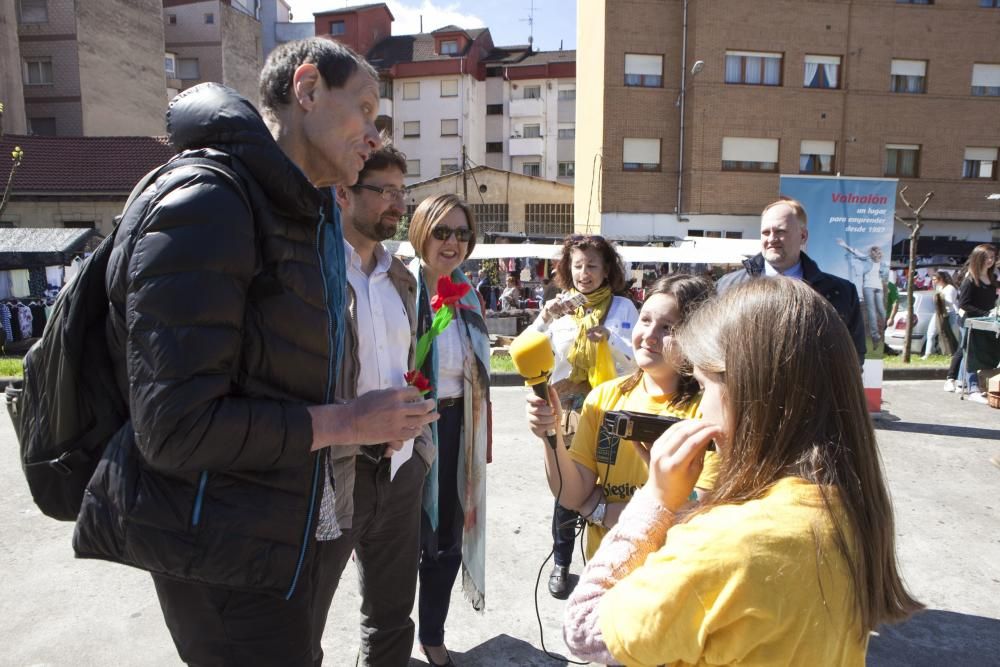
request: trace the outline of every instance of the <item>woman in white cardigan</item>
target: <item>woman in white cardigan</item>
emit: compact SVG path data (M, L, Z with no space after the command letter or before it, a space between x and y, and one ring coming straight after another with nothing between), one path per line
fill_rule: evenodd
M555 354L556 362L550 381L558 394L562 405L564 442L569 448L583 401L592 388L592 379L596 383L631 373L636 367L631 340L632 329L639 315L634 304L626 295L626 282L621 258L604 237L573 235L565 240L562 254L555 271L557 284L565 291L545 304L531 327L549 336ZM578 514L556 504L552 522L554 563L548 584L550 594L557 599L565 599L569 593L569 568L571 564ZM608 367L608 377L594 377L595 369L609 365L613 363L613 370Z

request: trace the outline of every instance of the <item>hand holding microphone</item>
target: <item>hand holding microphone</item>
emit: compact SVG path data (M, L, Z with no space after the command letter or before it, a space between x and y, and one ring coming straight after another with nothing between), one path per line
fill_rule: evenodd
M527 329L514 340L510 347L510 355L516 370L524 378L527 386L531 386L536 396L540 401L529 401L529 423L532 423L532 430L541 437L541 430L551 448L555 449L557 442L556 433L559 411L558 400L554 399L549 389L548 380L555 363L553 350L547 336L533 329ZM537 419L532 416L531 403L541 406L542 402L550 407L551 415L542 415L540 409Z

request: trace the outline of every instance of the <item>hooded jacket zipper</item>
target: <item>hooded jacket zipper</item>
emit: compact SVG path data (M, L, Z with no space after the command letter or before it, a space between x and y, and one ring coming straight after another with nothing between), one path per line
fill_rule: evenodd
M322 252L323 228L326 221L324 205L320 205L319 220L317 225L316 244L316 250L319 263L323 287L324 306L326 311L328 326L328 347L330 351L328 367L328 376L325 394L325 402L329 403L330 397L334 362L335 356L333 330L333 324L329 311L329 296L326 281L326 270ZM324 457L319 452L315 458L311 486L309 506L302 545L291 584L285 596L289 600L294 593L307 551L311 531L320 470Z
M195 500L193 513L191 523L192 527L198 527L200 520L200 516L202 508L204 495L208 477L208 471L202 471L200 475L197 494Z

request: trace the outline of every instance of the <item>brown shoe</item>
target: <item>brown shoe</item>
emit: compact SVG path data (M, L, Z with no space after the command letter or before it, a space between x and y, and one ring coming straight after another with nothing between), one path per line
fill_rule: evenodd
M563 566L555 565L552 570L548 582L548 589L552 597L557 599L564 600L568 598L569 592L569 566Z

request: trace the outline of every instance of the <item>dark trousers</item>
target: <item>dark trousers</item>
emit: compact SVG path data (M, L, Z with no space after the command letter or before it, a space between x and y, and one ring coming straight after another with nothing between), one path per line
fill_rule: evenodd
M413 645L414 627L410 618L415 596L419 543L421 495L427 467L418 454L414 454L400 469L393 481L389 480L390 462L385 457L376 464L362 456L357 456L352 528L343 530L343 535L330 543L326 564L339 580L351 553L355 552L362 600L361 647L358 664L386 667L407 665ZM331 600L336 589L335 584L328 594Z
M153 574L153 580L165 621L181 659L189 665L200 667L243 667L281 665L301 667L320 666L323 661L322 649L314 653L314 647L318 648L325 625L329 601L340 575L323 562L332 543L312 540L293 595L288 601L275 596L237 591L169 578Z
M552 530L554 561L557 566L570 566L572 562L573 552L576 537L577 521L579 515L576 511L565 508L555 502L552 520Z
M427 515L423 514L420 564L419 569L420 587L418 609L420 643L429 646L441 646L444 642L444 626L449 610L452 590L462 562L462 535L464 520L457 487L458 462L463 422L463 405L459 404L439 410L438 433L438 470L439 492L438 502L439 522L437 531L432 531Z
M959 375L964 354L968 330L963 327L961 333L959 344L953 354L947 376L948 379L959 379ZM968 379L963 377L962 380L965 381Z

